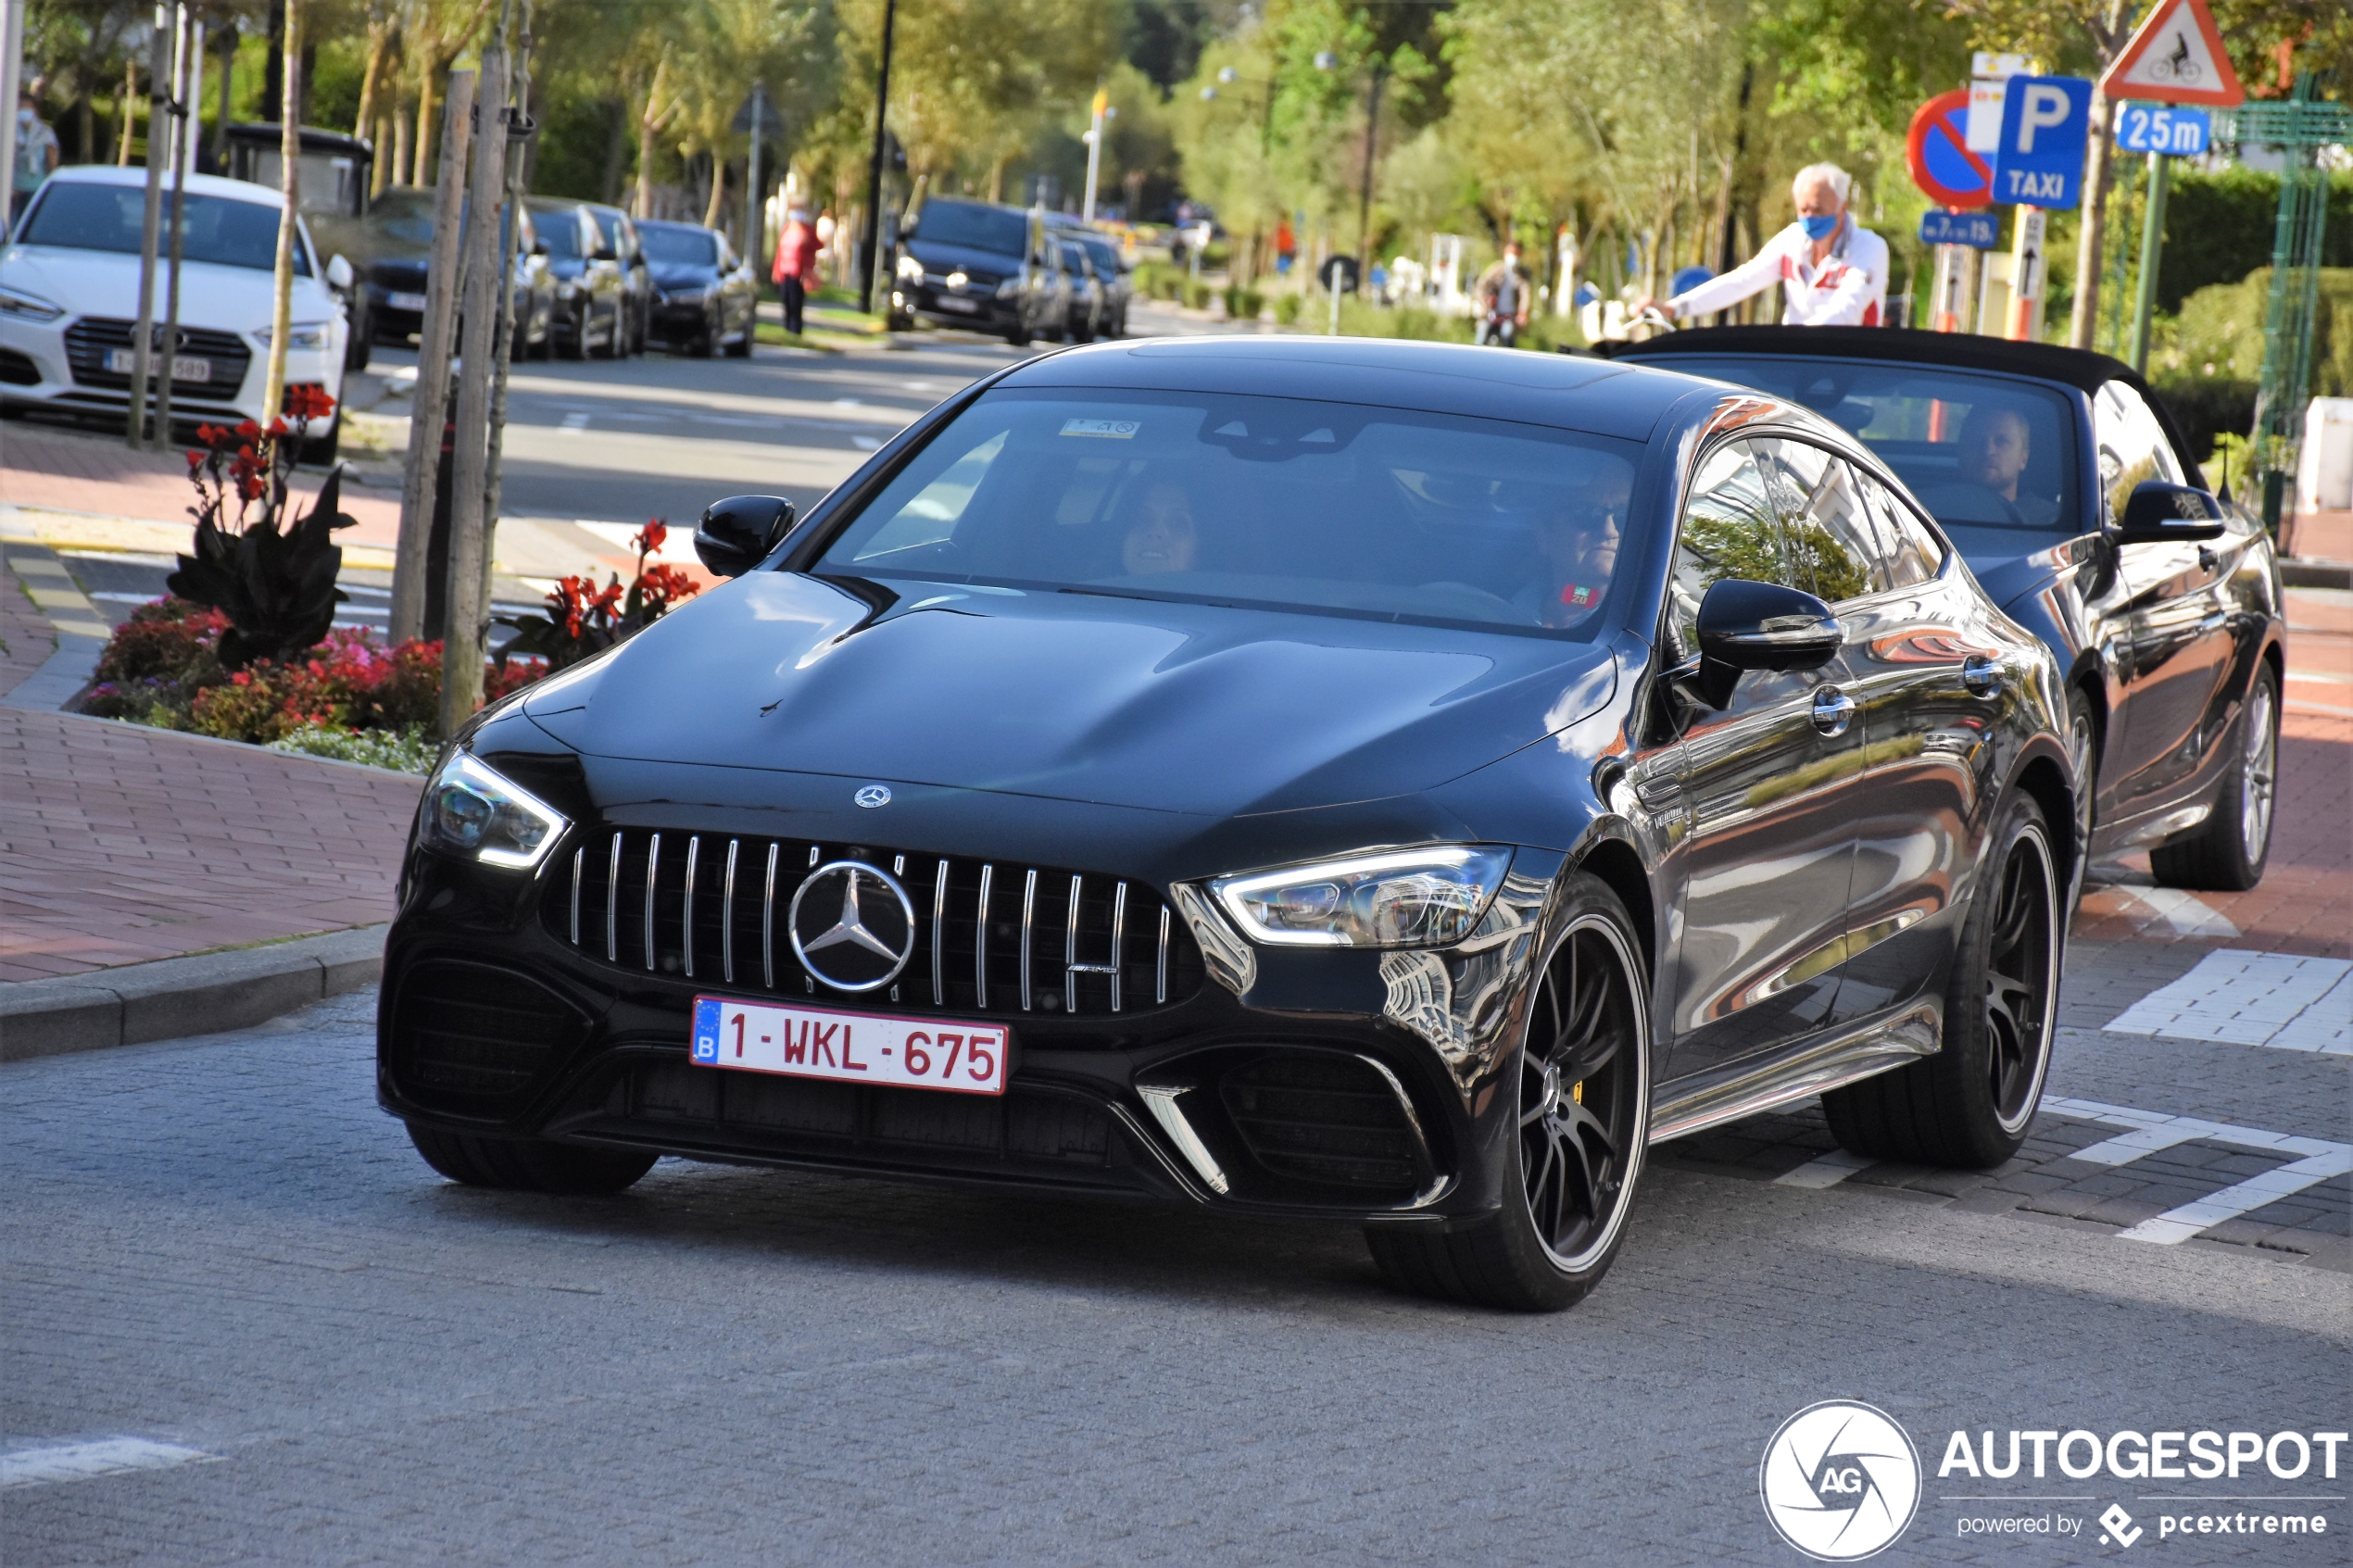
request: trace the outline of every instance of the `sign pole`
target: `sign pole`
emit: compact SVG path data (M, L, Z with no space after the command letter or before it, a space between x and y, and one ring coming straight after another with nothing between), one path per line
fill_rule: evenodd
M2045 208L2022 204L2016 208L2011 281L2012 307L2007 337L2012 341L2038 341L2042 320L2046 264L2045 238L2047 218Z
M2145 374L2163 236L2171 159L2167 155L2155 151L2148 152L2149 176L2130 359L2134 371Z

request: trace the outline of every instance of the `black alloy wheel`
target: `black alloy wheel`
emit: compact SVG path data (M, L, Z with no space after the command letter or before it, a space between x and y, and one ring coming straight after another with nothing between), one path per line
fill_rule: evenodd
M563 336L559 345L559 354L565 360L584 360L589 357L588 333L591 318L590 307L584 303L573 315L568 331Z
M2051 1056L2062 947L2062 892L2042 811L2020 792L1996 815L1996 832L1978 879L1946 985L1941 1049L1931 1056L1822 1095L1831 1131L1844 1148L1867 1157L1965 1168L1989 1168L2010 1157L2023 1142L2041 1097Z
M2155 881L2170 887L2218 891L2246 891L2259 884L2267 864L2274 814L2280 707L2277 676L2268 663L2260 663L2239 714L2235 756L2205 823L2197 835L2176 844L2161 846L2150 852Z
M1515 1123L1504 1151L1507 1168L1501 1212L1448 1233L1376 1223L1365 1231L1376 1263L1393 1285L1419 1293L1507 1310L1555 1311L1581 1299L1604 1274L1622 1241L1647 1141L1650 1078L1647 991L1637 936L1620 901L1598 879L1579 872L1566 884L1563 929L1531 990L1524 1037L1513 1068L1516 1087Z

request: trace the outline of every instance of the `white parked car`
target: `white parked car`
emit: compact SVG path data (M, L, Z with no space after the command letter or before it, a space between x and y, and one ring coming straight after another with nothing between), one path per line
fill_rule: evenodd
M120 419L128 406L136 318L145 172L142 169L84 165L58 169L34 194L0 256L0 406L16 414L27 406ZM283 202L278 192L250 183L199 175L187 180L172 410L175 424L260 418L271 323L275 245ZM306 460L331 458L338 434L347 321L338 293L349 267L339 256L324 265L298 222L286 383L316 384L337 400L335 421L306 443ZM165 265L157 265L153 309L159 339L167 307ZM167 183L164 211L167 236L171 192Z

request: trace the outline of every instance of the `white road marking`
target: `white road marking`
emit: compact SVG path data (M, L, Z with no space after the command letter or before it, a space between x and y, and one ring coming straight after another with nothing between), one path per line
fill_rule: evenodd
M2071 1158L2113 1167L2188 1141L2210 1141L2299 1159L2146 1220L2120 1233L2121 1238L2170 1246L2187 1240L2208 1228L2292 1196L2323 1181L2353 1171L2353 1145L2053 1096L2043 1100L2043 1109L2063 1115L2132 1129L2126 1134L2078 1151Z
M134 1437L116 1437L93 1442L20 1450L0 1455L0 1489L78 1480L132 1471L166 1468L220 1457L195 1449Z
M863 407L860 399L849 397L835 398L832 405L837 408L854 408Z
M2238 929L2225 917L2189 893L2177 889L2116 884L2109 889L2142 905L2163 918L2177 935L2229 940L2240 936Z
M2191 972L2144 997L2103 1027L2108 1032L2244 1044L2328 1054L2353 1055L2353 962L2338 959L2222 948L2206 955Z
M2310 682L2338 684L2353 684L2353 673L2321 671L2301 670L2289 671L2286 678L2291 684L2298 682Z
M2284 1198L2325 1180L2353 1172L2353 1146L2337 1146L2331 1149L2267 1172L2202 1198L2146 1220L2120 1233L2122 1238L2171 1246L2190 1238L2203 1230Z
M1872 1158L1860 1156L1840 1149L1824 1154L1776 1178L1776 1184L1816 1189L1826 1188L1877 1162Z
M585 411L566 414L561 422L561 429L573 432L585 432L588 428L590 417Z
M850 438L854 446L864 451L875 451L879 449L883 443L870 436L854 435Z

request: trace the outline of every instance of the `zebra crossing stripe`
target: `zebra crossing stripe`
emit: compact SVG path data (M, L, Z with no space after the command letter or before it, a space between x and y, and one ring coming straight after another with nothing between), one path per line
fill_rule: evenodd
M196 1449L128 1436L0 1454L0 1489L84 1479L133 1471L160 1469L219 1457Z
M2128 1132L2075 1152L2070 1158L2113 1167L2191 1141L2210 1141L2266 1153L2298 1157L2281 1166L2146 1220L2120 1233L2120 1238L2174 1246L2207 1229L2292 1196L2330 1178L2353 1172L2353 1145L2145 1111L2097 1102L2053 1097L2045 1098L2042 1108L2062 1115L2128 1128Z
M2277 1168L2141 1223L2120 1233L2120 1238L2166 1245L2179 1244L2208 1228L2292 1196L2324 1180L2353 1172L2353 1146L2336 1146L2330 1150Z

